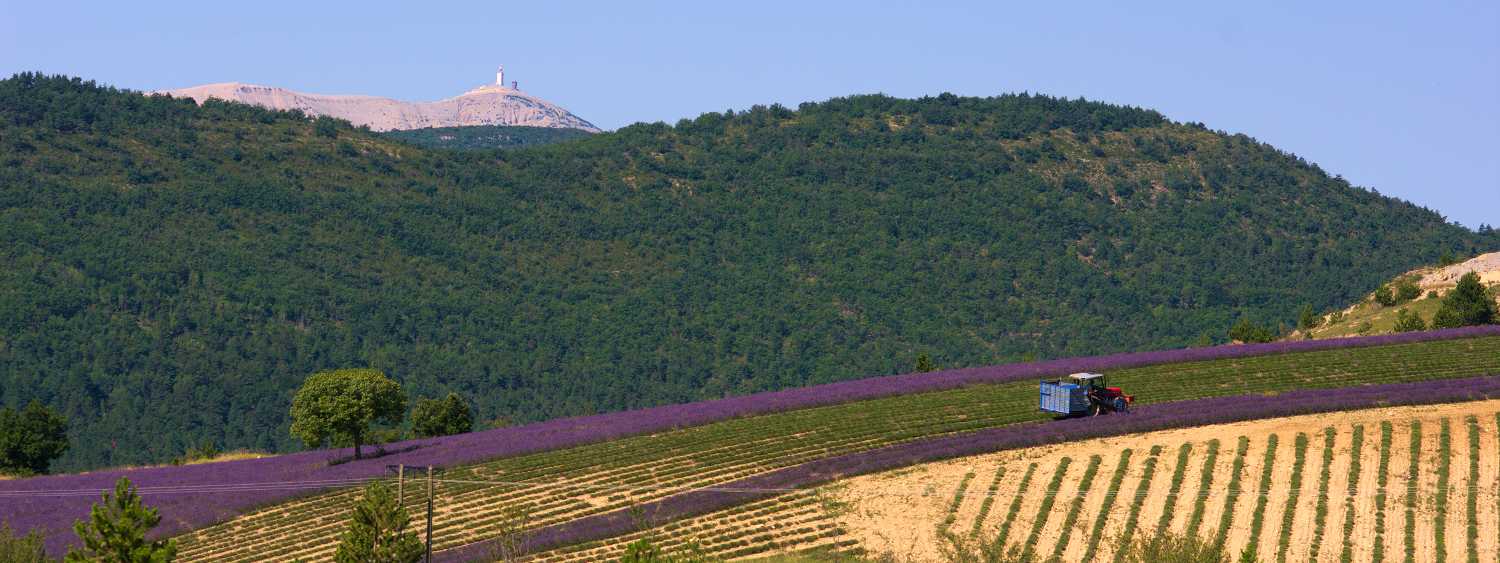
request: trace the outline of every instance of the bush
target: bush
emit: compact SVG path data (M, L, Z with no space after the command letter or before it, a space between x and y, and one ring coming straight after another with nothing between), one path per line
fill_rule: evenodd
M452 435L473 431L473 419L471 410L467 403L455 393L450 392L445 399L423 399L418 401L414 408L412 415L413 432L419 437L430 437Z
M1397 302L1403 302L1415 299L1421 295L1421 290L1416 284L1410 281L1405 281L1397 285L1395 291L1395 295Z
M1389 286L1383 286L1374 293L1374 301L1382 306L1394 306L1397 302L1395 295Z
M1243 343L1260 343L1271 342L1274 338L1274 336L1269 328L1253 323L1247 318L1242 317L1230 330L1228 335L1231 340Z
M0 563L39 563L47 561L44 546L44 538L39 531L33 530L22 536L18 536L10 526L8 522L0 522Z
M1400 309L1394 327L1394 332L1407 332L1422 331L1427 329L1427 325L1420 315L1406 309Z

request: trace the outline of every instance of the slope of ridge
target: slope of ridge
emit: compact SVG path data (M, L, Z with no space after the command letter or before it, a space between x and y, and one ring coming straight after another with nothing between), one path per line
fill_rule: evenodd
M210 84L155 92L176 97L191 98L200 103L210 98L244 103L277 110L297 110L309 115L335 117L377 131L484 125L504 125L578 129L598 133L598 128L561 107L521 91L496 85L481 86L454 97L432 102L409 102L374 96L309 94L276 87L231 82Z
M459 393L474 403L478 420L517 423L725 397L907 371L921 352L945 367L971 366L1220 342L1237 317L1291 321L1304 303L1319 308L1343 304L1401 272L1447 253L1499 247L1494 237L1447 223L1436 213L1356 188L1262 142L1169 121L1151 110L1033 95L905 100L872 95L703 116L674 125L644 124L540 148L476 152L424 150L331 121L233 103L142 96L71 79L21 75L0 84L0 263L0 368L0 404L21 405L38 398L69 416L71 447L52 467L57 471L164 462L207 440L224 450L295 451L300 447L288 431L288 396L314 370L351 366L382 368L415 397Z
M1288 338L1323 338L1392 333L1399 315L1403 312L1416 315L1430 325L1441 304L1441 298L1455 287L1459 278L1468 273L1476 273L1482 285L1488 288L1500 307L1500 252L1489 252L1459 263L1446 266L1426 266L1403 273L1381 286L1396 295L1396 288L1402 284L1412 284L1419 289L1418 297L1388 306L1380 304L1372 291L1357 302L1342 309L1322 315L1319 325L1309 330L1300 329Z
M73 540L66 527L120 475L132 477L150 503L162 509L164 533L180 532L300 494L386 475L387 464L452 466L506 455L497 461L448 470L438 492L437 544L443 549L490 537L497 514L510 502L534 507L536 524L557 523L768 470L893 443L1037 420L1034 378L1042 374L1103 368L1147 402L1315 387L1452 378L1500 371L1500 328L1488 327L1394 336L1171 351L1064 360L873 379L708 402L558 421L389 446L398 454L329 466L322 463L330 456L347 455L347 450L304 453L202 466L118 470L0 482L0 509L20 517L11 523L21 529L40 526L48 531L49 545L60 546ZM353 490L345 489L263 509L182 538L182 557L222 560L265 557L270 553L313 559L325 555L344 520ZM1207 384L1226 373L1237 374L1234 386Z
M1240 554L1249 543L1255 496L1269 494L1257 551L1268 556L1282 550L1294 561L1372 561L1377 547L1387 554L1401 553L1411 544L1419 560L1435 559L1436 522L1443 521L1448 555L1474 555L1476 561L1496 561L1500 519L1494 482L1500 475L1500 400L1472 398L1404 407L1361 402L1341 411L1128 434L976 455L832 481L824 486L739 505L685 521L535 554L538 563L616 560L629 542L649 534L654 543L674 551L691 543L715 556L793 551L814 547L859 552L912 562L941 561L939 534L947 530L964 544L1000 540L1021 550L1030 539L1041 560L1051 553L1063 561L1110 561L1128 523L1134 522L1132 538L1153 538L1162 527L1173 533L1197 535L1210 544L1222 543L1230 554ZM1260 482L1269 436L1277 434L1271 482ZM1294 504L1290 475L1299 447L1305 460ZM1435 487L1437 474L1445 462L1451 479L1446 490ZM1418 453L1421 470L1414 476L1407 472L1411 453ZM1446 494L1447 513L1439 514L1436 498ZM1415 497L1404 496L1411 478L1416 477ZM1056 489L1041 485L1061 473ZM1412 449L1413 428L1422 435ZM1411 518L1413 534L1403 531ZM1055 500L1043 511L1048 496Z

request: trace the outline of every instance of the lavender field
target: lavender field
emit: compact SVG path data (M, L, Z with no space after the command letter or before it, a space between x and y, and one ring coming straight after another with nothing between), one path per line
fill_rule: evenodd
M1257 381L1267 390L1456 378L1500 371L1500 359L1494 351L1500 326L1372 337L1164 351L1066 359L874 378L712 401L566 419L450 437L388 445L399 454L330 466L328 459L349 456L349 450L326 450L208 465L114 470L0 482L0 510L18 530L40 528L48 534L48 549L57 554L75 540L68 528L119 476L129 476L140 488L147 502L162 509L162 534L174 535L213 524L257 508L316 493L387 475L387 464L458 466L500 458L526 460L540 453L776 412L815 413L811 408L882 399L893 412L914 410L902 401L936 400L943 391L970 402L986 394L998 397L985 418L974 419L958 405L954 419L970 422L931 426L911 434L863 440L862 445L834 448L812 443L803 454L781 458L771 466L793 467L840 458L828 456L933 435L975 431L1036 419L1030 380L1038 377L1087 370L1107 370L1152 391L1147 402L1231 394L1233 388L1185 387L1173 379L1174 368L1144 366L1192 366L1199 375L1214 370L1245 371L1236 365L1249 358L1305 358L1307 362L1283 361ZM186 542L206 546L234 542L222 534ZM329 534L308 534L297 541L307 545L325 544ZM796 433L809 430L776 426L777 415L755 425ZM802 414L799 424L827 425L823 415ZM447 541L452 547L479 538L455 533ZM666 435L712 435L712 427L670 433ZM1009 391L964 391L982 383ZM766 450L788 449L769 435ZM322 512L337 515L341 506L333 501ZM1033 433L1059 432L1073 427L1071 423ZM715 475L719 482L731 481L734 475ZM1141 415L1139 425L1157 419ZM472 489L457 492L475 495Z

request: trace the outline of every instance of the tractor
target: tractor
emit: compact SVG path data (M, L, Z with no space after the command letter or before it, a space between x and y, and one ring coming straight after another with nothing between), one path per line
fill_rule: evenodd
M1094 416L1110 413L1127 413L1133 401L1133 396L1124 394L1120 387L1107 387L1104 374L1092 373L1074 373L1063 379L1043 380L1040 384L1040 409L1047 412L1055 413L1061 417Z

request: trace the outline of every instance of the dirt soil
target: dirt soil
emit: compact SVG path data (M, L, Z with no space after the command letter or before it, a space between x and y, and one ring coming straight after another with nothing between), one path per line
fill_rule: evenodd
M1206 499L1199 535L1212 539L1217 534L1239 436L1251 439L1225 544L1233 558L1245 547L1256 502L1267 435L1277 434L1279 438L1259 544L1261 555L1274 558L1289 493L1289 479L1297 433L1308 435L1305 465L1288 548L1288 560L1308 560L1317 525L1316 514L1326 427L1336 431L1317 561L1338 561L1345 544L1344 519L1354 517L1349 540L1353 560L1368 560L1374 539L1381 421L1393 423L1383 535L1386 557L1400 557L1405 548L1405 512L1410 420L1421 420L1423 435L1413 538L1418 561L1433 561L1438 434L1442 418L1450 421L1451 451L1445 539L1449 560L1463 561L1467 552L1467 494L1476 491L1479 561L1500 561L1500 501L1500 445L1495 424L1500 400L1390 408L1261 420L1099 439L964 458L849 479L838 495L851 508L841 516L842 524L873 554L887 554L901 561L943 561L938 531L953 504L958 486L966 474L974 473L949 530L966 542L997 468L1007 467L981 526L981 538L994 539L1018 493L1022 501L1009 531L1006 544L1019 547L1028 539L1060 459L1072 459L1033 548L1043 559L1053 551L1091 455L1101 455L1101 462L1070 535L1063 559L1077 562L1083 555L1106 490L1124 449L1133 453L1117 499L1106 517L1105 533L1096 559L1109 555L1110 538L1121 533L1152 446L1162 446L1137 519L1137 537L1153 534L1169 499L1175 510L1168 527L1182 533L1200 495ZM1364 427L1359 479L1350 511L1346 509L1352 430L1356 424ZM1213 481L1207 491L1198 490L1209 439L1221 440ZM1468 415L1477 417L1480 448L1478 475L1469 475ZM1167 495L1183 442L1192 444L1178 497ZM1039 463L1027 489L1019 491L1019 482L1031 462Z

